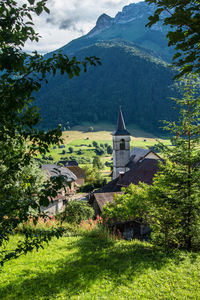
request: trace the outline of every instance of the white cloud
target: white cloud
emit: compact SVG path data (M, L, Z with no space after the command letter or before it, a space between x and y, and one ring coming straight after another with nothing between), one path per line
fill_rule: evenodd
M51 12L50 15L44 14L38 17L35 17L34 20L36 31L39 32L42 37L38 43L27 43L26 48L27 51L31 51L36 50L42 53L50 52L59 48L63 46L72 40L81 36L85 34L92 29L95 25L97 19L103 12L113 17L117 14L117 12L122 10L123 6L127 5L134 2L139 2L142 0L96 0L98 1L90 0L48 0L48 6Z

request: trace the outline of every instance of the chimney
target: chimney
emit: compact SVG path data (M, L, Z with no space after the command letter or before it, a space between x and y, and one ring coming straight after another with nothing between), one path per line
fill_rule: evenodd
M119 179L120 181L123 177L125 173L126 172L120 171L119 174Z

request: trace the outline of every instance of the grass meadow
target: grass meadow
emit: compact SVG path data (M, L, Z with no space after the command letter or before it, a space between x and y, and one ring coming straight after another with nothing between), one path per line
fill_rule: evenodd
M200 299L200 253L188 253L181 251L171 254L167 254L158 249L154 249L151 245L145 242L119 240L104 238L90 234L84 234L77 236L63 237L58 240L54 239L49 245L37 252L35 251L5 264L0 274L0 300L17 299L33 300L40 299L79 299L83 300L98 299L120 300L131 299ZM10 246L15 243L19 236L15 236L12 240Z

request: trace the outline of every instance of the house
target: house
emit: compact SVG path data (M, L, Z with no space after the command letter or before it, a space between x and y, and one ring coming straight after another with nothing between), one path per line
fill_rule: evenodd
M69 161L65 160L61 160L60 162L59 160L59 164L63 165L63 166L68 168L77 178L75 181L75 183L79 186L83 185L85 182L85 176L86 178L85 171L81 168L79 167L77 162L75 160Z
M84 170L78 166L68 166L67 168L78 178L75 181L75 183L79 186L83 185L85 182L86 175Z
M102 211L103 206L108 202L112 202L115 195L116 194L122 193L121 190L123 187L127 187L131 184L138 184L141 182L151 185L153 182L153 178L155 174L158 170L158 159L152 159L144 158L133 165L131 169L124 173L120 173L118 177L114 179L104 186L93 193L89 197L89 202L93 207L95 211L95 215L100 215Z
M50 215L54 215L58 212L60 212L64 210L65 206L65 204L69 195L73 195L76 191L76 187L75 182L77 179L76 175L71 171L68 168L54 164L43 164L41 167L47 175L49 179L63 175L66 180L65 188L61 189L58 193L56 197L52 199L49 199L50 203L47 207L41 207L41 212L44 212ZM68 182L69 183L71 184L69 186Z

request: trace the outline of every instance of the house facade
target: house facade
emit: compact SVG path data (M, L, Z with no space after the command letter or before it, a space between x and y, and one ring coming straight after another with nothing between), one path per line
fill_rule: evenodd
M61 212L65 209L65 205L69 198L69 197L72 198L76 193L77 189L80 185L84 184L85 177L85 173L84 170L79 167L78 164L73 163L73 164L67 167L63 166L63 164L58 165L56 164L45 164L41 166L43 170L46 174L49 180L50 179L54 177L63 176L65 180L64 185L64 186L61 190L57 192L57 196L52 199L49 199L49 205L46 207L42 207L40 208L41 212L45 212L45 213L50 215L54 215L59 212Z

